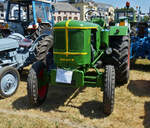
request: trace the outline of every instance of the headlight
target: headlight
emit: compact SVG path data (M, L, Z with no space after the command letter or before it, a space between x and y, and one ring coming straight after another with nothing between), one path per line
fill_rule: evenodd
M112 53L112 48L107 48L106 50L106 54L109 55Z

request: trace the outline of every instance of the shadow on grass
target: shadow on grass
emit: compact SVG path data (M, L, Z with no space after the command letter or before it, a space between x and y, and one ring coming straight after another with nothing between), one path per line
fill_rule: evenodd
M99 101L92 100L92 101L85 102L80 106L78 107L70 105L68 106L73 107L79 109L80 113L81 114L85 117L89 117L91 119L96 119L105 118L106 116L103 112L103 103Z
M55 86L56 87L49 87L49 89L47 97L45 101L41 106L37 107L38 108L44 112L47 112L53 110L58 111L60 110L57 110L59 106L64 106L65 103L66 105L66 101L69 102L77 96L84 88L74 89L76 88L66 87L61 87L63 86L59 87ZM29 103L28 98L29 97L26 96L22 97L13 102L13 107L18 110L31 109L32 107Z
M27 79L29 70L25 69L23 69L23 70L19 72L20 76L20 80L24 82L27 82Z
M142 64L131 64L130 68L132 69L130 70L136 70L146 72L150 72L150 65L146 64L148 65Z
M31 107L28 103L28 97L26 96L22 96L24 97L21 97L16 100L12 103L13 107L14 108L18 110L24 110L32 108Z
M145 107L145 114L143 124L145 128L150 128L150 102L145 102L144 109Z
M150 97L150 81L142 80L134 80L130 81L130 82L128 86L128 90L134 94L135 96L144 97ZM144 120L143 122L144 128L150 128L150 102L145 102L144 109L145 107L145 115L144 117L140 117Z
M103 104L102 102L93 100L94 101L85 102L80 106L79 107L70 105L68 105L70 101L76 97L79 93L83 91L84 88L79 88L78 90L74 88L64 87L56 87L58 86L49 88L49 92L47 98L43 104L37 108L44 112L47 112L53 110L59 112L64 112L66 111L61 111L58 109L60 106L64 106L71 107L79 109L80 113L85 117L88 117L92 119L97 118L103 118L107 116L103 113ZM13 107L14 108L18 110L25 110L33 108L29 103L28 98L29 97L25 96L19 98L12 103ZM35 107L34 109L36 109Z
M143 80L131 80L130 83L129 82L127 89L128 87L128 90L136 96L143 97L141 96L145 96L150 97L150 79L149 81Z

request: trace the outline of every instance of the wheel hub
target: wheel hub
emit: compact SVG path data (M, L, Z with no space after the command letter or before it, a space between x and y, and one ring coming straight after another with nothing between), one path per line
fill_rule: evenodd
M11 94L17 87L18 82L17 84L18 79L17 81L17 76L15 74L11 73L6 73L8 74L5 74L1 80L1 86L2 84L1 88L3 93L7 95Z

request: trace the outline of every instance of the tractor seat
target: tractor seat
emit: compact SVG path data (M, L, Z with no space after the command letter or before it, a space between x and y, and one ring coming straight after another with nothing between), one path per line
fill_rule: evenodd
M33 41L29 39L25 38L26 39L21 40L19 44L20 47L29 48L32 44Z

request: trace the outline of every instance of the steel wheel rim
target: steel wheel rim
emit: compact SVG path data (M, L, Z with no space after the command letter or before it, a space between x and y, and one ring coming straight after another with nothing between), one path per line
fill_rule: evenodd
M6 72L3 76L1 80L1 84L0 82L1 86L1 89L3 94L8 95L10 95L15 92L16 89L18 85L18 78L16 73L12 71L13 72L7 71L9 72Z

